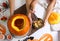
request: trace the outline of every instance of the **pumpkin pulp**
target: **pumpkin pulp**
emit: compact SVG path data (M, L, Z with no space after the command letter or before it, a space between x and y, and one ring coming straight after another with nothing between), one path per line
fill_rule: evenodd
M20 29L22 29L24 24L24 20L22 19L16 19L14 24L15 24L16 27Z

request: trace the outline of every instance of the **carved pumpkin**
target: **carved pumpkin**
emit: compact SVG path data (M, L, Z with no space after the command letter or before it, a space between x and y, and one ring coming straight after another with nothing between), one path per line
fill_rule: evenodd
M60 14L56 12L52 12L48 19L48 22L51 24L56 24L60 22Z
M26 34L30 29L30 22L29 18L25 15L21 14L16 14L12 16L11 16L8 21L8 27L11 33L17 36L21 36Z

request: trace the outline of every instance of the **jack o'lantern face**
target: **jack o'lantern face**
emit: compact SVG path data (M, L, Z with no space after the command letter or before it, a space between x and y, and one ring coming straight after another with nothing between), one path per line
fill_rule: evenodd
M13 15L8 21L8 27L11 33L17 35L21 36L22 35L26 34L30 29L30 21L28 17L22 14L15 14L17 15Z

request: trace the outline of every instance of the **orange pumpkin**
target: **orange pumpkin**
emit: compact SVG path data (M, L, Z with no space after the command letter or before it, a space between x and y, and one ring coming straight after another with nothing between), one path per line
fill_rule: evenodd
M16 14L12 16L11 16L8 21L8 27L11 33L17 36L21 36L26 34L30 29L30 22L29 18L25 15L21 14Z
M56 12L52 12L48 19L48 22L51 24L56 24L60 22L60 14Z

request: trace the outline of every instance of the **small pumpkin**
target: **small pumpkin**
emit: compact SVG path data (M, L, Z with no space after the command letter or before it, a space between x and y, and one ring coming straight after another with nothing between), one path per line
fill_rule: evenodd
M60 14L56 12L52 12L48 19L48 22L51 24L56 24L60 22Z
M0 34L1 34L5 35L6 31L6 29L4 25L0 24Z
M22 14L16 14L12 16L11 16L8 21L8 27L11 33L17 36L21 36L26 34L30 29L30 21L28 17L26 15Z

